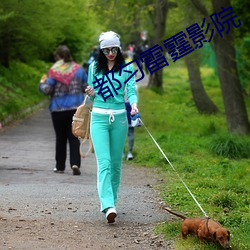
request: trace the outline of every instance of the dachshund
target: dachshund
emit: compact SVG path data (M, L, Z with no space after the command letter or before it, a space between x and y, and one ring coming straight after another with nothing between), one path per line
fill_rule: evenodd
M174 212L170 209L165 207L163 207L163 209L174 215L183 219L183 222L181 228L182 235L183 239L187 239L187 235L190 234L196 235L200 240L201 242L205 240L218 242L223 248L224 249L231 249L229 242L230 240L230 233L228 229L222 227L220 223L209 218L188 218L184 215Z

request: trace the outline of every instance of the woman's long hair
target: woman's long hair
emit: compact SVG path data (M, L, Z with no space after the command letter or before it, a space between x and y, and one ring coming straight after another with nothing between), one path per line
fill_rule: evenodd
M107 59L102 50L100 50L99 57L98 55L96 66L96 72L100 74L104 74L108 72L109 72L108 66L107 63ZM113 68L114 71L116 72L120 70L120 64L123 65L125 64L125 60L119 48L117 54L117 55L115 59L115 64Z

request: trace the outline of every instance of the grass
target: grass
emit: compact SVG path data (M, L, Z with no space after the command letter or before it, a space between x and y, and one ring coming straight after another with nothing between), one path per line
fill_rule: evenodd
M40 102L46 98L41 94L38 89L38 85L41 77L48 69L48 67L45 63L36 61L29 65L19 62L12 62L9 69L3 68L5 67L0 67L0 122L4 123L10 115L18 119L21 115L21 111L22 111L40 103Z
M163 184L159 184L156 188L160 190L162 200L174 210L180 211L191 217L202 217L203 214L184 186L180 179L184 181L207 214L212 218L218 221L231 231L231 244L233 250L243 250L250 249L250 216L249 209L250 199L249 195L250 149L250 137L244 136L231 135L227 131L226 119L224 115L224 109L218 80L214 74L213 69L207 68L201 68L203 83L208 94L221 112L216 115L203 115L198 112L193 102L188 80L187 70L182 64L176 64L164 70L164 94L159 94L143 87L139 91L140 100L139 107L142 119L144 123L172 164L174 171L143 127L136 128L135 132L134 165L158 168L162 176ZM179 238L181 220L177 219L172 222L168 222L157 225L155 229L156 233L163 234L166 239L175 239L175 248L179 250L183 249L220 249L213 243L208 243L201 247L199 241L193 237L187 242ZM249 114L250 101L246 100Z

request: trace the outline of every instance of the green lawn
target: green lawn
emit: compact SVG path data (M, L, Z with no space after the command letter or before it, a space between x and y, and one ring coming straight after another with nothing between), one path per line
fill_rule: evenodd
M160 190L162 200L174 210L180 211L191 217L200 217L204 215L180 180L184 181L202 207L211 218L218 221L231 231L231 241L232 249L250 249L250 222L249 205L250 199L249 195L250 149L250 137L242 137L228 134L226 120L224 115L222 98L218 80L211 68L201 68L202 77L205 88L213 102L218 106L220 113L216 115L203 115L198 113L193 101L189 85L187 71L184 65L176 63L164 69L164 94L159 94L145 88L140 88L139 93L140 98L139 109L144 123L172 164L172 168L156 146L144 127L135 128L134 164L140 166L155 167L159 169L163 180L156 188ZM163 233L167 239L175 238L175 249L201 249L199 241L193 237L188 243L178 238L180 231L181 219L175 221L164 223L156 226L156 233ZM205 244L203 249L218 249L214 244ZM247 101L248 112L250 115L250 102L249 97Z

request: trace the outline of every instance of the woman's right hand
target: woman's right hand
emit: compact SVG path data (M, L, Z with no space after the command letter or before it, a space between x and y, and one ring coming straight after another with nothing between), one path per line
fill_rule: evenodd
M96 94L94 90L91 86L87 86L87 89L86 87L85 91L88 96L90 96L94 97Z

